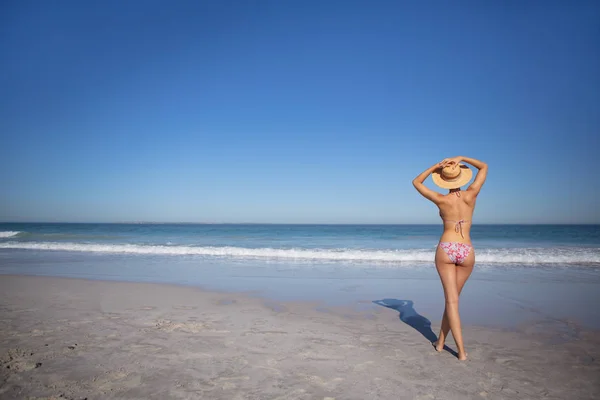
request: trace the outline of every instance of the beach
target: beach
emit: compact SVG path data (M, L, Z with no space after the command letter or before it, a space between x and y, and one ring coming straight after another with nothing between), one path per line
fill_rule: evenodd
M446 351L437 354L430 342L436 340L444 307L443 289L432 261L440 226L207 225L177 224L0 224L0 399L464 399L592 399L600 397L600 335L600 226L473 226L477 264L460 298L460 310L468 361L458 361L453 338L448 338Z
M470 360L460 363L450 351L436 353L427 337L439 327L435 321L431 327L407 304L390 301L364 310L340 306L324 307L311 302L270 300L245 293L227 293L174 285L5 275L0 280L1 326L0 399L307 399L559 399L594 399L600 396L599 374L600 342L597 330L586 329L558 320L536 321L513 331L472 325L463 327Z

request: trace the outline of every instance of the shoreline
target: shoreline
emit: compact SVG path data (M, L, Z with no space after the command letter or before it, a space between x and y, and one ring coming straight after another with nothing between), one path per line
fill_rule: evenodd
M0 365L0 398L85 398L195 398L205 396L212 399L433 399L491 399L512 398L589 399L600 396L600 386L595 380L600 372L600 342L598 332L560 319L542 319L515 329L497 329L466 324L463 328L469 361L460 363L450 352L436 353L429 340L439 329L439 321L431 324L409 304L397 299L381 299L385 304L359 309L347 306L335 307L307 301L279 301L258 296L255 292L235 293L162 283L141 283L14 275L0 275ZM446 344L454 349L453 340Z
M317 302L326 306L364 307L372 302L386 298L413 300L416 309L430 320L437 322L443 312L444 299L440 281L433 266L410 267L399 269L315 265L306 269L304 265L265 263L243 264L199 260L195 258L131 257L96 255L92 256L76 253L65 255L16 251L13 262L10 252L2 252L4 264L0 269L0 277L13 275L58 277L113 282L140 282L198 287L211 292L250 293L255 296L276 301L300 301ZM464 324L497 328L516 328L531 321L549 319L568 320L587 329L600 329L600 309L589 306L599 301L600 275L598 269L574 268L553 268L549 269L502 267L489 268L476 267L461 297L461 318Z

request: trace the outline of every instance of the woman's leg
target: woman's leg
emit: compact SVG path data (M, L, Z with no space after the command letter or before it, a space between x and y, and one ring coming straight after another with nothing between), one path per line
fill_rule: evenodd
M460 293L472 271L474 264L474 254L473 249L462 265L458 266L451 262L446 254L439 246L436 253L436 267L440 276L445 293L446 305L442 322L442 326L438 340L434 345L438 351L442 350L449 330L451 330L457 346L458 347L459 359L463 360L467 358L463 343L461 326L458 308L459 301L458 300Z
M461 293L467 280L470 276L472 272L474 265L475 259L474 254L474 250L471 248L471 252L465 261L461 265L456 267L456 274L457 286L459 297ZM443 315L440 332L438 339L434 344L437 351L442 351L444 346L445 340L449 332L450 328L449 321L448 321L446 309L445 308Z

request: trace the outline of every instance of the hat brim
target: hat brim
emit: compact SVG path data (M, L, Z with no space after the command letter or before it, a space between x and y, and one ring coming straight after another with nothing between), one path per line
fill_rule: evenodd
M467 166L463 164L459 164L459 168L461 169L461 173L457 179L452 181L447 181L441 176L442 168L438 169L432 173L432 179L435 184L440 187L446 189L454 189L459 188L467 184L472 178L473 173L471 169Z

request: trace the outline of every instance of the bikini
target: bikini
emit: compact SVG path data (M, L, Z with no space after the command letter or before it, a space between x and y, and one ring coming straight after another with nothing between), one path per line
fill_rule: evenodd
M462 263L467 258L470 253L472 246L468 244L464 243L456 242L440 242L439 245L445 252L448 256L451 262L458 265ZM470 222L462 219L457 221L449 220L444 220L442 216L442 220L445 222L455 222L455 232L460 233L462 238L464 238L462 228L463 223Z

